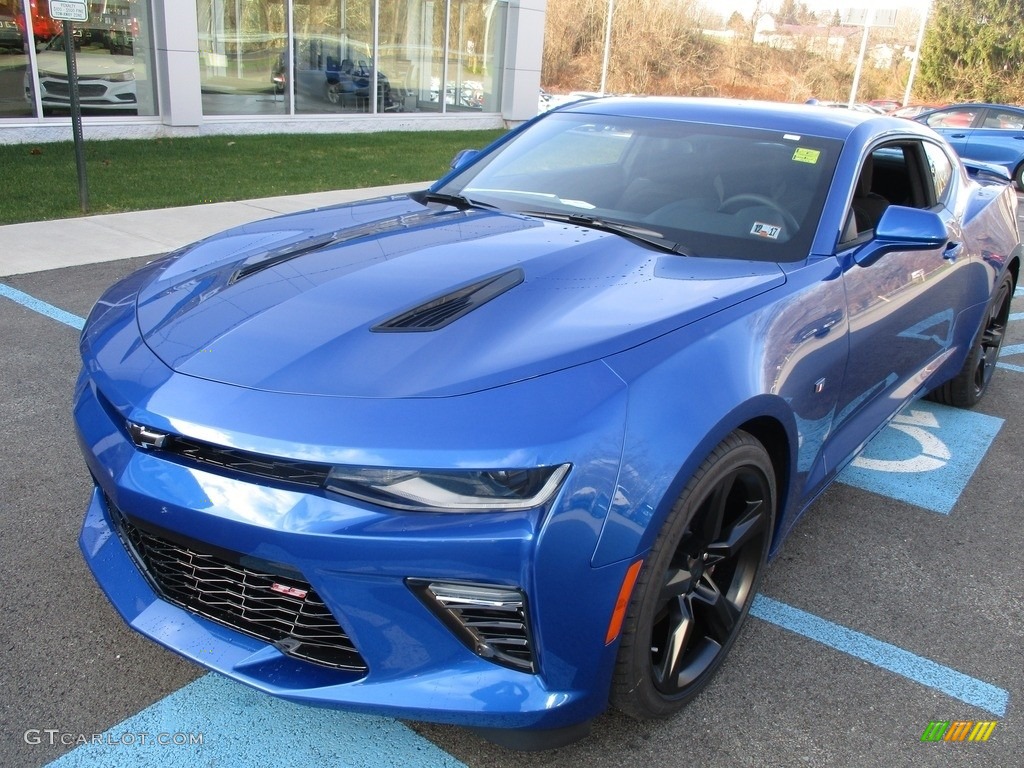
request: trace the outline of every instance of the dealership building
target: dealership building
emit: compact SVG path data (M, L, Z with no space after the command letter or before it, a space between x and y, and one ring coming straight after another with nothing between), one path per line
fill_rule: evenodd
M62 18L84 9L89 19L73 23L74 60L85 134L89 138L127 138L283 132L306 133L496 128L526 120L537 113L546 0L72 0L0 0L0 144L71 139L69 67Z

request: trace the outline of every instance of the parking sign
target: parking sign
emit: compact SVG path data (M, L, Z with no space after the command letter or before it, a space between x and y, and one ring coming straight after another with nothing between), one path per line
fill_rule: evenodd
M87 3L83 1L71 0L50 0L49 5L49 11L51 18L58 20L83 22L88 20L88 10Z

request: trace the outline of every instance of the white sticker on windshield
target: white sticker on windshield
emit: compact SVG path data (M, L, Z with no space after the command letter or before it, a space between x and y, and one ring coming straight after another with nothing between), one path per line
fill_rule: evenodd
M760 222L755 222L750 232L750 234L760 237L767 238L774 240L778 239L781 233L781 227L776 225Z

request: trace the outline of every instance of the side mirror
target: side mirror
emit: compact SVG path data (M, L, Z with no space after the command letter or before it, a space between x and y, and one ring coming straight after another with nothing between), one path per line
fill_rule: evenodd
M450 164L450 170L457 170L470 162L475 157L479 154L479 150L475 149L462 149L455 155Z
M948 241L948 235L945 223L939 215L932 211L893 205L887 208L876 226L873 239L864 245L853 257L860 266L867 266L885 254L894 251L932 250L944 247Z

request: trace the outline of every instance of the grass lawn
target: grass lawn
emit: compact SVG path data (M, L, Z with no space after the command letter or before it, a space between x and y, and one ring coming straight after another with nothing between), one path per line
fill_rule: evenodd
M91 213L105 213L207 203L436 179L447 170L449 161L460 148L480 148L504 131L407 132L313 135L276 135L101 141L84 141ZM0 224L81 216L73 142L0 145Z

